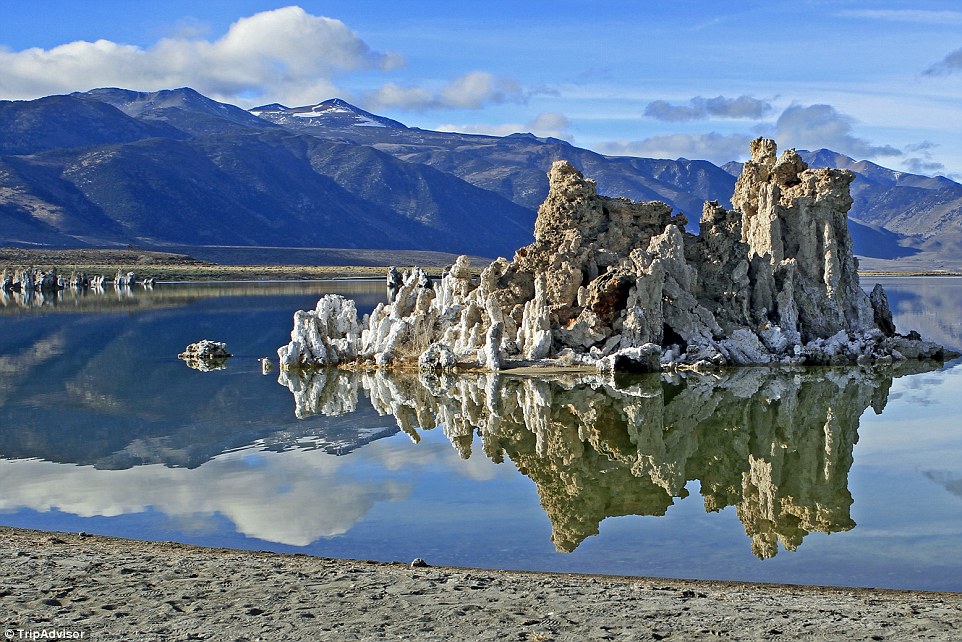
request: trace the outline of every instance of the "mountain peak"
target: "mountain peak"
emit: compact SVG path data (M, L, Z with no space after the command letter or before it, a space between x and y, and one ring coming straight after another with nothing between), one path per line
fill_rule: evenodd
M251 108L249 112L255 115L258 115L262 112L277 112L288 111L290 108L282 104L276 102Z
M226 126L257 127L264 127L265 123L239 107L214 100L187 86L175 89L166 89L150 92L144 92L115 88L101 88L75 94L81 96L111 105L131 117L148 121L162 121L173 125L193 134L206 132ZM207 121L203 126L198 126L198 118L203 118Z
M330 128L379 127L391 129L409 129L405 125L397 121L370 113L340 98L336 97L311 105L289 108L276 102L249 110L251 114L278 124L285 125L294 124Z
M333 107L344 108L352 111L359 112L364 111L340 98L335 97L321 102L316 107L324 106L327 107Z

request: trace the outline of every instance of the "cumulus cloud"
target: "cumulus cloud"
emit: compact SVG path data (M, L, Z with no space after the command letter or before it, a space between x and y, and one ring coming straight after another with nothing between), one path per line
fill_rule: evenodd
M934 145L928 142L907 146L904 151L889 145L878 145L853 134L854 119L825 104L806 105L794 104L785 109L773 124L762 123L743 133L720 133L716 132L655 135L644 139L602 142L593 146L600 152L613 155L629 155L646 157L704 159L719 164L743 158L747 155L750 141L760 135L774 138L781 149L795 148L812 150L826 148L857 158L902 157L902 162L913 171L928 173L942 169L942 165L933 160L930 150ZM661 114L682 121L686 111L673 111L698 109L700 113L709 113L708 102L693 101L689 106L672 106ZM719 102L715 105L732 105L726 102Z
M535 118L525 123L519 122L492 124L442 124L435 127L438 131L505 136L515 133L529 132L541 137L552 137L570 141L574 138L569 131L570 123L568 118L562 114L553 112L544 112L538 114Z
M772 111L772 105L768 102L745 95L734 98L729 98L722 96L708 98L697 96L689 100L689 104L675 105L662 100L653 101L646 106L644 115L659 120L672 122L698 120L715 118L750 119L759 119L764 117Z
M598 151L610 155L626 155L659 158L683 158L706 160L719 164L743 157L747 154L752 137L744 134L725 134L711 132L703 134L685 134L659 135L636 141L615 141L602 143L595 146Z
M899 156L903 154L900 150L888 145L875 145L864 139L855 136L852 132L853 119L839 112L830 104L793 105L785 109L777 120L775 136L781 148L815 149L826 148L857 158L871 158L883 156Z
M914 157L908 157L903 162L904 166L912 173L927 175L932 175L941 173L945 171L945 165L940 162L924 158Z
M0 97L28 99L45 95L108 86L153 90L188 85L207 95L231 102L244 103L267 98L292 103L309 102L335 93L334 79L340 73L371 69L389 71L404 63L400 55L374 51L355 33L339 20L309 14L299 7L292 6L256 14L237 20L221 38L212 41L199 37L196 29L163 39L147 49L104 40L71 42L49 49L33 48L21 51L0 50Z
M937 174L945 171L945 167L943 163L934 160L931 150L939 146L929 141L924 141L920 143L906 145L904 148L905 152L917 155L903 159L903 163L908 170L914 173L923 174Z
M435 91L418 86L402 86L390 83L365 96L364 103L374 109L381 108L398 108L419 111L434 109L479 109L489 104L522 103L527 99L520 84L510 78L500 77L485 71L471 71L456 78Z
M962 48L961 48L950 53L942 60L934 64L923 72L926 75L944 75L953 73L962 72Z

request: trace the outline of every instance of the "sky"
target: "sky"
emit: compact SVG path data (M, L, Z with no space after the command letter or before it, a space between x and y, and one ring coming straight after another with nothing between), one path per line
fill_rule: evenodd
M23 100L108 86L148 91L189 86L212 98L247 108L274 102L300 107L338 96L367 110L420 128L504 135L518 131L557 137L602 153L667 158L707 159L718 164L747 158L749 140L761 135L775 138L780 148L828 149L903 171L962 179L962 5L952 1L830 0L753 1L681 0L667 4L634 0L488 0L482 3L427 0L303 0L296 4L266 0L0 0L0 99Z

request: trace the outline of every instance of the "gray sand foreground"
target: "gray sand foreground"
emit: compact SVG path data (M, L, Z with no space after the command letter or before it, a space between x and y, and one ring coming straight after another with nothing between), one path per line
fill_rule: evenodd
M962 594L888 591L476 570L313 558L304 556L200 548L168 543L148 543L80 534L48 533L0 527L0 621L7 639L44 639L53 634L75 634L91 640L398 640L691 640L714 639L753 640L876 640L962 640Z

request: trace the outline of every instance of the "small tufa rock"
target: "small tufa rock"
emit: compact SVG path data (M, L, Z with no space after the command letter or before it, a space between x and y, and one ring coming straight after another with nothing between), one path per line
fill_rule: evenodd
M433 343L419 356L418 363L419 370L450 370L457 366L457 357L450 347L442 343Z
M413 560L410 565L411 568L424 568L429 566L427 562L423 559L418 557Z
M178 357L186 362L189 367L203 372L226 368L226 360L232 356L227 350L225 343L204 339L198 342L188 345Z
M892 315L886 293L880 284L876 284L871 293L869 298L873 309L874 320L885 337L894 337L896 333L896 328L892 318Z
M274 369L274 365L270 359L271 358L263 357L258 360L260 362L262 374L266 375L271 373Z

